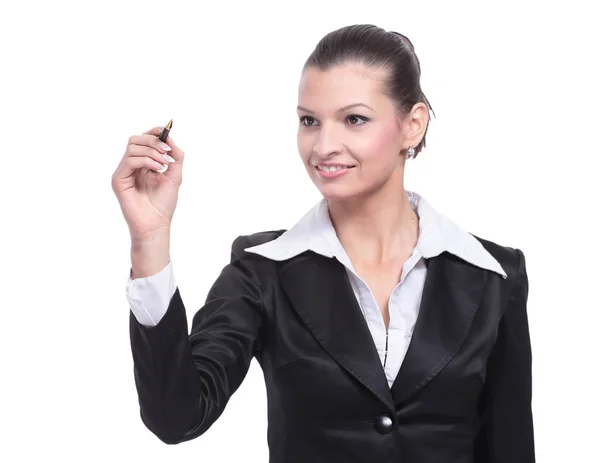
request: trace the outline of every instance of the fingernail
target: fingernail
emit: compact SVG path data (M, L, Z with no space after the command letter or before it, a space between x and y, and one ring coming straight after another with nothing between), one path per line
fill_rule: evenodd
M171 163L176 161L175 160L175 159L171 157L171 156L167 154L164 154L162 155L165 160Z
M161 142L158 143L158 144L160 148L161 148L166 151L170 151L171 149L171 147L165 143Z

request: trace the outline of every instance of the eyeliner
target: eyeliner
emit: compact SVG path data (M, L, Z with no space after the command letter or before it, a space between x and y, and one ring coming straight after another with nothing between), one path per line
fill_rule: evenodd
M173 120L171 119L165 126L162 131L159 137L158 137L161 142L165 143L171 129Z

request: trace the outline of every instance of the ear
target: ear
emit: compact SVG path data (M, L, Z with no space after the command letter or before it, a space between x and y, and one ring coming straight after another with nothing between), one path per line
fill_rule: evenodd
M415 104L408 115L405 120L405 136L406 134L405 142L406 146L402 148L406 149L410 146L416 147L420 142L426 130L429 119L429 112L427 107L423 101Z

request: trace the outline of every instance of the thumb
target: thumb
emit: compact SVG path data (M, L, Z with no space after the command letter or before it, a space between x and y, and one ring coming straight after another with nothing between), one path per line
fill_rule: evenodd
M171 147L171 151L167 153L177 161L183 161L184 154L183 150L176 145L170 134L167 138L166 143Z
M181 183L182 175L182 166L184 158L184 151L179 147L175 143L172 137L169 135L167 138L166 143L172 148L167 154L173 158L176 162L165 162L168 166L167 170L162 174L170 176L179 183Z

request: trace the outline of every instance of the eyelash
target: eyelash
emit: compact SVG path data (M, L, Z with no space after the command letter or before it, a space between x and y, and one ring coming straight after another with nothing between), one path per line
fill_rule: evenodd
M352 125L359 126L363 125L371 119L368 118L363 116L355 115L357 114L348 115L346 119L353 118L357 118L363 120L364 122L360 124L350 124ZM307 118L314 119L313 117L309 116L303 116L299 118L300 123L305 127L307 128L314 127L314 125L305 125L304 122Z

